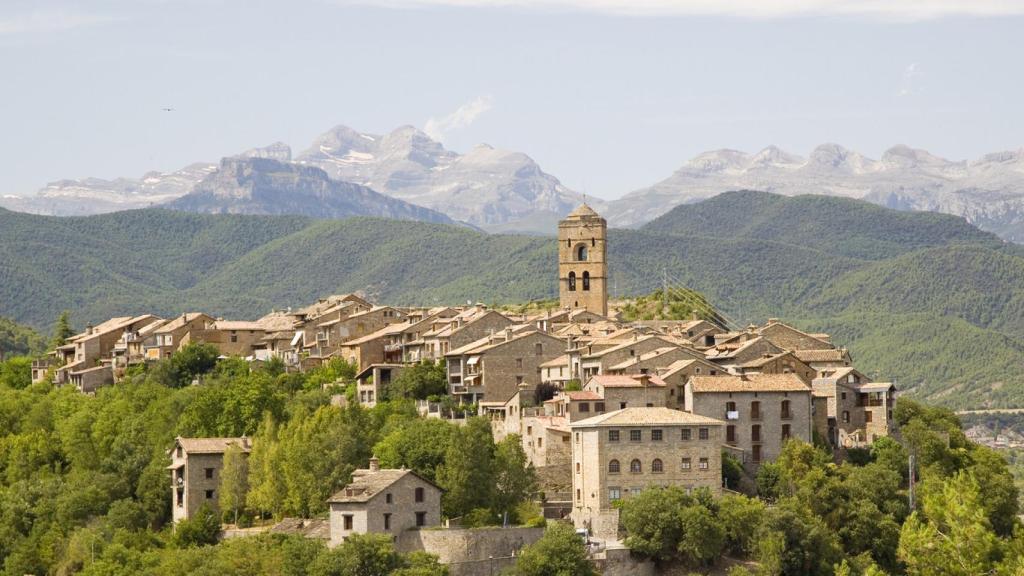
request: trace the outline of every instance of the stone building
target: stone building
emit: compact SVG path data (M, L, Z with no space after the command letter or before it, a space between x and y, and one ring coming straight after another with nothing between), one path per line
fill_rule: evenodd
M186 438L178 437L169 453L172 463L167 467L171 474L172 488L172 518L175 523L189 518L199 510L203 504L208 504L214 511L219 510L219 493L224 454L229 446L236 445L247 455L251 449L251 444L248 438Z
M574 309L581 308L601 316L607 316L607 282L608 278L606 252L607 222L591 208L584 204L574 210L558 224L559 260L559 286L560 304L562 308Z
M465 346L451 351L446 355L449 391L466 402L480 402L503 403L513 396L522 383L535 385L541 381L541 365L563 354L565 344L561 339L537 330L529 324L518 331L511 327Z
M691 377L685 387L685 409L696 414L723 419L725 423L724 443L741 452L743 463L755 467L778 456L785 441L792 437L808 442L812 442L812 409L811 388L795 373L784 374L757 374L737 376L728 375Z
M680 486L688 489L707 488L714 494L722 493L721 452L724 436L724 424L721 420L662 407L641 407L618 410L571 423L572 439L572 518L577 527L590 529L599 538L614 538L618 528L618 510L613 507L616 501L638 494L646 488L654 486Z
M391 383L406 367L402 364L373 364L356 374L357 397L360 404L366 407L371 408L377 404L386 394Z
M895 402L895 386L889 382L875 383L851 366L834 370L827 370L812 382L815 393L825 399L826 413L825 428L818 431L836 448L864 447L879 437L889 435L892 427L892 412Z
M441 525L441 489L410 470L400 469L381 469L377 458L371 458L369 468L354 470L352 482L336 493L328 500L330 525L330 546L337 546L352 534L381 533L397 536L404 531Z

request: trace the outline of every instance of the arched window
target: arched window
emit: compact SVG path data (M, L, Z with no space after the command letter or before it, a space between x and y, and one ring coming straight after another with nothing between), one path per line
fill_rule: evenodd
M588 254L586 246L584 244L580 244L577 248L576 253L576 261L586 261Z
M584 271L582 275L582 281L583 285L582 289L585 291L590 291L590 276L588 271Z
M653 473L659 473L663 472L663 464L661 459L655 459L652 461L652 465L651 469Z
M608 472L612 474L618 474L620 471L620 464L618 460L614 459L609 461L608 468Z
M639 459L635 459L631 461L630 468L631 473L642 473L642 465Z
M570 272L568 276L568 291L576 291L576 276L575 272Z

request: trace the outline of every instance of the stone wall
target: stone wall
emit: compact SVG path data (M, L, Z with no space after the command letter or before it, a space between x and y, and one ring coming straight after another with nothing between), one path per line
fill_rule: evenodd
M497 574L514 564L515 558L521 549L539 540L544 532L544 528L515 527L511 528L446 529L411 530L397 534L396 549L401 553L421 551L437 555L441 562L449 566L451 576L479 576Z

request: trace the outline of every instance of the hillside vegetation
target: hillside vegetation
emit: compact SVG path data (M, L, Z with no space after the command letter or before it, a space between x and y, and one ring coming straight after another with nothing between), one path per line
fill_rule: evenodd
M739 192L676 208L640 230L611 230L608 238L612 296L646 295L661 287L663 269L679 284L702 294L739 325L779 316L807 329L832 331L836 342L850 348L859 367L881 378L895 378L901 388L956 407L1024 406L1024 365L1018 359L1024 348L1024 259L1020 250L953 217L938 214L899 212L852 200L810 196L787 198L765 193ZM168 315L196 309L227 317L255 318L274 308L298 306L329 293L363 291L381 303L426 305L467 303L520 304L557 297L555 244L550 238L487 234L456 226L366 218L329 221L302 218L188 214L152 209L77 218L53 218L0 211L0 314L39 329L49 328L57 310L72 309L74 325L82 325L120 314L151 312Z
M7 318L0 317L0 360L9 356L24 356L43 352L46 345L44 338L31 328L20 325Z

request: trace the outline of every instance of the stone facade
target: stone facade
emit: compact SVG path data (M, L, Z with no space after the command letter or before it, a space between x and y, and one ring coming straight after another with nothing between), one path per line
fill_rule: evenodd
M512 328L451 352L446 356L450 392L467 400L504 403L514 395L522 384L536 385L541 379L541 364L562 355L564 347L563 340L527 326L526 330L516 333Z
M605 517L614 516L613 503L652 486L680 486L688 489L707 488L714 494L721 493L721 446L724 440L724 423L720 420L666 408L627 408L569 424L572 431L573 520L577 526L591 529L593 533L608 532L612 523Z
M330 545L335 547L352 534L380 533L398 535L408 530L414 530L439 525L441 520L441 489L409 470L380 469L376 459L371 459L369 468L354 471L352 482L328 500L330 524Z
M397 536L395 546L397 551L404 554L419 551L437 555L440 562L447 565L451 576L490 576L495 575L514 565L516 557L523 548L536 542L544 534L544 528L513 527L509 528L494 527L473 529L434 529L403 532Z
M219 493L224 453L230 445L238 445L246 455L252 447L247 438L183 438L179 437L169 452L172 462L168 468L171 474L172 508L172 519L175 523L193 516L205 503L215 511L219 511Z
M559 260L559 286L560 304L562 308L576 309L580 308L607 317L607 261L606 256L607 222L588 206L584 204L573 211L558 226Z
M685 395L686 410L700 415L723 419L726 425L724 443L741 452L743 463L752 467L777 458L785 441L789 438L812 442L812 414L811 389L794 373L779 375L721 376L692 377L687 384Z

